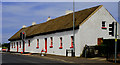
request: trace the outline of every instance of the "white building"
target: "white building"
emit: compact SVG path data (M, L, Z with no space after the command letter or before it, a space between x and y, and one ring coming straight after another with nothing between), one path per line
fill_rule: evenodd
M68 49L72 48L72 43L73 33L72 29L73 25L73 17L72 13L53 19L48 18L50 19L47 22L39 24L32 25L28 27L25 27L21 29L10 38L9 37L10 45L10 51L13 52L22 52L23 48L23 44L21 39L20 41L20 33L24 31L26 34L25 44L24 50L25 52L36 53L41 53L42 49L45 49L47 54L63 55L64 57L66 54L66 49ZM88 46L93 46L98 44L99 39L103 38L104 39L110 39L115 38L115 34L114 36L109 35L109 24L112 24L112 22L116 22L116 21L110 13L101 5L99 6L98 6L90 8L75 12L75 56L79 56L78 57L82 54L83 49L87 43ZM119 30L119 27L118 28Z

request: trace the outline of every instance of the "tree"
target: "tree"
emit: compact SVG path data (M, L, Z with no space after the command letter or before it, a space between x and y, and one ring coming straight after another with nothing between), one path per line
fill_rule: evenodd
M5 49L10 47L10 44L8 43L4 43L3 45L2 43L2 48L4 48Z

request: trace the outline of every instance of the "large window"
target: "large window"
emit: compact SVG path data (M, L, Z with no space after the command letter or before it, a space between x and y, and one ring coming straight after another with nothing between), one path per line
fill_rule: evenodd
M50 37L51 43L50 48L53 48L53 39L54 38Z
M13 47L13 42L12 44L12 49Z
M62 37L60 37L60 45L59 49L60 49L64 48L62 47L63 45L62 41Z
M74 39L73 38L75 37L71 36L71 47L69 48L73 48L73 46L74 40L73 42Z
M37 39L37 47L35 48L39 48L39 39Z
M19 42L20 44L20 49L21 47L21 42Z
M28 40L28 46L30 46L30 40Z
M21 42L19 42L20 44L20 49L21 47Z
M14 43L14 49L15 47L15 41Z

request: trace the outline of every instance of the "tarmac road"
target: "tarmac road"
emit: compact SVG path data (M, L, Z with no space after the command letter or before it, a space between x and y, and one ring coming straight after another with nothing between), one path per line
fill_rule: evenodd
M2 56L2 63L64 63L64 62L52 60L47 59L33 56L20 55L7 53L3 53Z
M115 64L105 64L107 63L103 64L105 63L102 64L98 63L100 64L91 63L87 64L89 63L73 63L65 62L57 60L57 56L55 61L55 58L54 60L42 57L32 56L22 55L16 54L6 53L2 53L2 65L117 65Z

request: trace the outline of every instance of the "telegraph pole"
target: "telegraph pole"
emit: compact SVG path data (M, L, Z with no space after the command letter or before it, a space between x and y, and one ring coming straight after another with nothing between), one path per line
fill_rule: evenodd
M74 0L73 1L73 53L75 57L75 5Z

